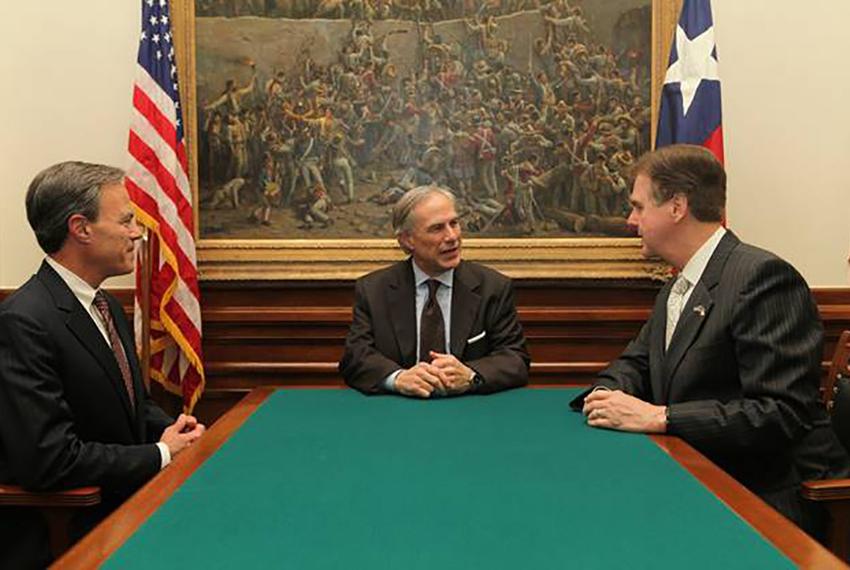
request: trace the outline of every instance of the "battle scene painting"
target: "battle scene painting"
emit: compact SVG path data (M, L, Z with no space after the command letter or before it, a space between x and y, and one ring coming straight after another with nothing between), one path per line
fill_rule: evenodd
M199 237L210 239L276 239L389 238L391 207L409 188L433 183L453 191L466 237L595 237L632 235L626 223L628 212L627 168L650 142L651 38L652 0L195 0L195 27L198 146Z

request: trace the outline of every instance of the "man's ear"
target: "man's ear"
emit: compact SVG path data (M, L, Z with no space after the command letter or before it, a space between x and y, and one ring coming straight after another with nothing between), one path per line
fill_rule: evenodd
M402 232L398 235L397 240L400 246L406 254L411 254L414 250L412 241L408 232Z
M89 220L84 216L80 214L72 214L68 220L68 237L82 243L89 243L91 240L91 230Z
M689 207L687 196L682 193L676 193L671 200L671 215L676 223L684 219L688 215Z

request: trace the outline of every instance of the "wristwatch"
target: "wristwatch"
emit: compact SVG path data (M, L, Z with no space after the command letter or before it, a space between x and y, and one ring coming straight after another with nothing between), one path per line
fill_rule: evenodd
M475 390L484 383L484 380L476 371L472 370L472 373L469 379L470 390L474 391Z

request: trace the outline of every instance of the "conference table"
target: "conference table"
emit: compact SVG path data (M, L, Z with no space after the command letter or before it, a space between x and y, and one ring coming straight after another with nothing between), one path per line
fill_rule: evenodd
M59 568L205 568L384 569L727 568L843 568L834 556L678 438L616 432L587 427L582 415L567 408L579 388L531 387L492 395L422 400L390 396L364 396L350 389L256 389L225 415L195 445L182 454L54 565Z

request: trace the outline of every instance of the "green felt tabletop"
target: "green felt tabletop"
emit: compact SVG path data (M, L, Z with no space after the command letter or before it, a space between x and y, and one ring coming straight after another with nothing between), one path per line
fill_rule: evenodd
M520 389L490 396L421 401L395 397L366 397L349 390L278 390L106 563L107 568L175 568L414 569L709 568L785 568L793 565L647 437L589 428L567 405L575 389Z

